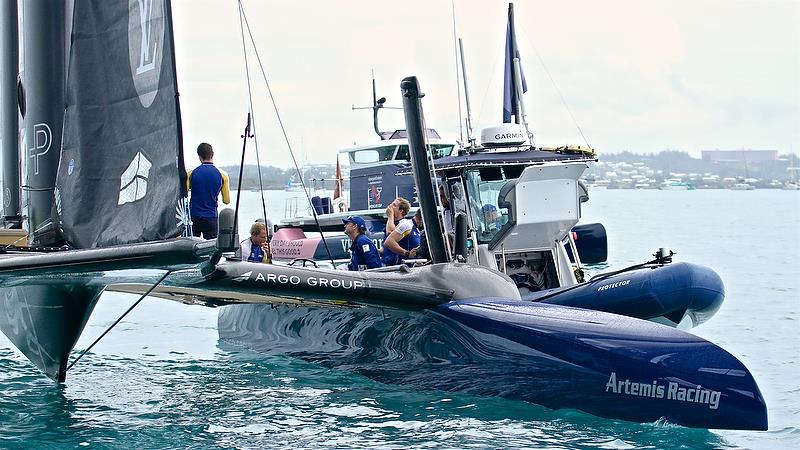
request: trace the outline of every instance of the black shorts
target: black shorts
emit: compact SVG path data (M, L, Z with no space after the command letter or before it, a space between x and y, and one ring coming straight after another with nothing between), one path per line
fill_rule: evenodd
M216 239L218 234L218 222L216 218L192 217L192 235L200 238L201 234L204 239Z

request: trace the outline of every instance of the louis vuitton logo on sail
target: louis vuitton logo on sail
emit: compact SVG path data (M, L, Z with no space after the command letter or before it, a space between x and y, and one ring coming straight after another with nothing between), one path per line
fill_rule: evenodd
M135 87L142 105L146 108L152 104L158 90L165 35L165 10L163 0L129 0L129 6L128 43L130 68Z
M618 379L615 372L611 372L608 381L605 386L605 391L623 395L654 398L672 400L690 403L698 403L708 405L709 409L716 410L719 406L721 392L704 388L699 385L693 388L682 387L676 382L669 382L666 386L658 383L656 379L650 383L634 382L626 378L625 380Z
M157 48L153 45L151 53L151 32L152 24L151 20L153 8L153 0L137 0L139 8L139 16L141 28L140 36L141 40L139 67L137 67L136 74L139 75L147 71L152 70L155 66L155 56L157 52Z

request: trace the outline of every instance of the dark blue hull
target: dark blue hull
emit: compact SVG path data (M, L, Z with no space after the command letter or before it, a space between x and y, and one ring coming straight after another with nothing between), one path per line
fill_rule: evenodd
M719 347L693 335L664 326L622 316L553 305L498 299L452 301L428 311L400 311L369 308L335 309L254 305L232 305L221 308L219 316L219 338L267 353L292 355L330 367L355 371L382 382L400 385L409 389L443 390L529 401L552 408L574 408L602 417L649 423L661 419L688 427L766 430L767 426L766 405L751 375L738 360Z
M672 325L678 324L686 318L692 319L691 325L696 326L704 322L718 310L724 299L725 291L721 278L710 268L690 263L681 262L629 271L575 287L559 288L530 293L522 296L526 300L608 312L642 319L655 320Z

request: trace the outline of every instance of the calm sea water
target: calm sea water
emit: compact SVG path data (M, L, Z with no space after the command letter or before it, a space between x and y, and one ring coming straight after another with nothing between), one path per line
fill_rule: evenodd
M766 432L699 430L659 424L639 424L601 419L575 411L553 411L527 403L438 392L416 392L286 357L268 357L218 341L215 310L147 298L71 370L66 385L56 385L42 375L0 334L0 448L563 448L800 448L800 263L800 192L767 190L747 191L593 191L583 210L584 222L601 221L609 231L610 266L619 268L648 259L658 247L667 246L677 252L676 258L715 267L726 283L727 297L717 316L692 332L727 349L751 368L769 407L770 429ZM84 349L136 300L136 296L108 293L103 296L76 348ZM243 224L263 215L259 193L243 192ZM283 216L286 192L266 192L269 218Z

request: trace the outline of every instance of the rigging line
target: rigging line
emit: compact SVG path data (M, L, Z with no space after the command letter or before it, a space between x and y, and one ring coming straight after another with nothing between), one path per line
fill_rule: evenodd
M255 131L255 117L253 120L254 137L256 154L257 169L259 182L259 187L262 207L262 211L265 222L266 225L267 216L264 191L262 170L261 169L260 158L258 148L258 135Z
M238 221L241 193L241 189L243 174L243 169L246 151L246 147L247 139L254 137L251 133L251 113L248 111L247 118L247 122L244 133L241 137L243 140L241 161L240 164L239 177L237 189L237 196L235 206L235 210L233 230L233 235L238 237Z
M423 128L423 139L425 143L426 153L426 158L428 159L430 174L435 185L434 200L437 206L437 212L440 208L442 212L442 218L440 222L442 226L443 235L446 247L447 257L449 261L452 254L452 250L448 232L447 231L444 226L444 217L445 211L439 194L440 184L436 174L434 160L433 149L427 138L427 127L424 112L420 107L420 115ZM436 220L439 220L438 213Z
M8 249L24 239L29 238L39 232L53 225L51 219L44 222L36 229L8 244L3 247L4 249Z
M55 189L55 186L51 187L38 188L34 188L29 185L21 185L20 188L25 191L33 192L37 192L52 191Z
M455 0L451 0L451 4L453 23L453 32L455 56L455 62L456 80L459 123L459 129L460 139L463 145L464 140L463 131L463 123L461 97L461 87L459 69L459 61L457 33L455 5Z
M263 78L275 113L290 155L299 178L303 187L303 190L311 208L313 218L319 230L321 239L332 264L335 268L335 263L331 252L321 226L308 189L306 189L306 185L290 143L285 127L282 120L262 62L255 41L243 6L240 1L241 14L248 32L252 46Z
M533 301L538 302L569 292L582 286L599 282L618 274L642 268L651 267L655 265L663 266L664 262L663 258L656 258L656 259L642 263L636 264L625 268L610 272L596 275L590 278L588 281L570 286L562 290L553 292L537 298Z
M526 32L523 30L526 39L533 49L545 73L548 77L555 89L563 105L567 111L587 147L592 148L582 130L571 110L566 100L547 67L540 53Z
M256 160L259 185L263 216L266 224L267 217L264 194L262 172L261 173L260 155L258 141L258 133L255 131L256 125L252 92L252 83L250 77L249 62L247 54L246 43L244 32L243 19L243 10L241 0L238 1L239 11L240 27L245 68L248 92L248 99L250 112L252 116L252 124L254 139ZM242 164L245 164L243 159Z
M132 305L110 326L90 345L84 350L78 356L66 369L65 372L69 371L72 367L108 333L129 313L148 295L172 273L172 270L169 270L153 285Z

